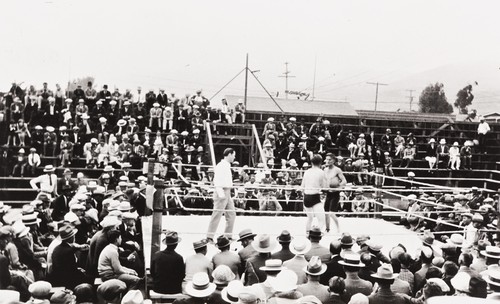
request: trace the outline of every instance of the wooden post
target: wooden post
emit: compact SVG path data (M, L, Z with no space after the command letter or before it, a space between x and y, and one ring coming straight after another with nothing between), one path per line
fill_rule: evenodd
M162 223L162 217L165 203L164 205L165 198L164 193L165 186L163 180L155 180L154 182L155 192L153 198L153 216L152 227L151 250L151 263L154 256L154 254L160 250L161 243Z

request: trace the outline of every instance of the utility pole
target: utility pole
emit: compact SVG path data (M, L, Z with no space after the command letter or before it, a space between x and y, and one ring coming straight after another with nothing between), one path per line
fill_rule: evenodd
M415 90L405 90L408 91L410 96L406 96L408 99L409 97L410 103L410 113L412 110L412 105L414 97L412 94Z
M378 95L379 85L383 85L387 86L388 84L381 83L377 82L375 83L371 82L367 82L367 84L376 85L376 89L375 104L375 111L377 111Z
M311 100L314 101L315 97L315 88L316 74L317 60L317 56L315 56L314 74L313 81L312 98Z
M285 94L287 100L288 98L288 78L295 78L295 76L288 75L292 72L288 70L288 62L285 62L285 72L283 73L284 74L277 77L285 78Z
M245 76L245 81L244 98L244 104L246 110L247 108L247 98L248 80L248 69L249 71L248 64L249 60L248 52L246 55L246 59Z

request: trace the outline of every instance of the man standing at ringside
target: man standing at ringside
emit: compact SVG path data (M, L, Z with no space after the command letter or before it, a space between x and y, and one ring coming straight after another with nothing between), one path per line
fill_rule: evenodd
M232 234L236 215L234 203L232 199L231 190L233 185L231 165L235 158L236 152L231 148L226 148L223 153L224 159L219 162L215 168L214 173L214 185L215 189L214 194L214 209L210 221L207 234L207 241L213 243L214 236L223 212L226 220L226 225L224 233L228 239L232 239Z
M327 212L326 217L326 231L329 232L330 230L330 219L332 218L339 230L337 217L333 214L328 214L328 212L339 212L340 189L344 187L347 183L342 171L339 167L335 166L335 157L332 153L328 153L325 158L325 162L326 166L324 169L328 187L334 189L327 192L324 208L325 212Z

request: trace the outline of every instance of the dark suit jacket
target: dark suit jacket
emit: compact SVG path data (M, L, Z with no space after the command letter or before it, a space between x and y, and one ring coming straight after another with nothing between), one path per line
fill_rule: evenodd
M52 202L52 206L53 210L52 215L52 219L55 221L60 221L64 219L64 215L68 212L69 212L69 207L68 205L70 200L69 198L65 198L64 195L60 195Z
M72 289L76 286L83 283L87 283L89 281L83 272L79 271L75 255L76 250L67 243L63 242L55 248L52 254L52 259L53 263L50 275L50 280L53 286L64 286L70 289Z
M272 254L271 257L273 259L279 259L283 262L284 262L294 257L295 256L288 248L286 249L282 249L279 251Z
M320 283L324 285L328 286L328 280L334 276L338 276L343 278L347 277L342 266L338 262L343 259L341 259L340 255L336 255L333 257L326 263L327 269L320 277Z
M185 276L185 265L182 256L172 250L164 249L166 250L156 252L151 265L151 274L153 278L153 290L160 293L168 294L181 293L182 291L182 283Z

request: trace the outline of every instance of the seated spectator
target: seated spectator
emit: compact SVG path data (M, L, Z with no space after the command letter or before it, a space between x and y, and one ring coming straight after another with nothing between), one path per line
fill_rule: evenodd
M133 288L139 284L140 279L137 275L137 271L122 266L119 259L119 255L118 248L121 244L121 236L119 231L113 231L108 232L108 238L109 244L104 248L100 254L99 258L98 267L98 271L99 275L103 281L114 279L120 280L127 284L128 288Z
M182 283L185 276L185 266L183 258L175 250L178 244L182 240L178 236L176 232L168 232L164 240L163 241L167 246L165 250L155 253L151 264L151 274L153 278L153 290L159 293L169 294L182 293Z

